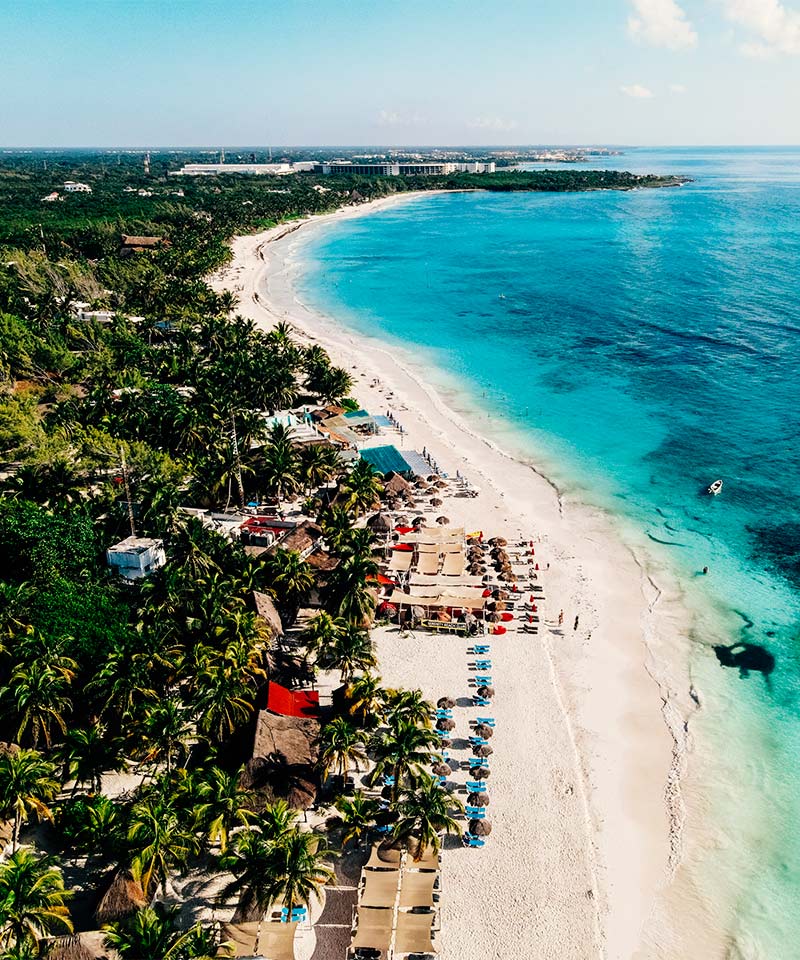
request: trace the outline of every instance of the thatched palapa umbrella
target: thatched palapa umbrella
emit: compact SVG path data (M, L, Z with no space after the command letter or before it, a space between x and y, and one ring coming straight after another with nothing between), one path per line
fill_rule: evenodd
M498 613L490 612L485 615L485 619L487 622L496 623L501 620L501 615Z
M443 505L443 501L439 498L435 497L433 497L430 501L431 506L436 507Z
M484 807L489 805L489 795L484 792L473 792L468 795L467 802L469 806L478 807Z
M471 767L469 772L471 777L476 780L488 779L490 775L490 770L486 767L481 766L479 767Z
M386 513L378 512L367 520L367 527L373 531L379 533L387 533L393 529L393 525L391 520Z
M474 734L483 739L489 739L493 736L494 730L492 727L486 724L477 724L474 728Z
M439 699L436 704L438 708L443 709L453 709L456 705L456 701L450 697L444 696Z
M439 743L440 747L444 749L448 748L452 746L452 739L442 738Z
M436 518L436 523L442 525L446 525L450 523L449 517L444 516L440 516Z
M438 730L448 732L454 730L456 726L456 724L454 720L447 718L444 718L437 720L436 727Z
M449 765L443 762L437 762L432 768L432 772L437 776L449 776L452 772L452 771Z
M488 745L477 745L473 747L473 755L479 757L483 758L491 756L493 753L493 748Z
M500 588L496 588L493 592L493 596L495 600L507 600L509 597L509 592Z
M494 688L491 686L486 685L478 687L477 692L479 696L486 699L490 699L494 696L495 692Z
M489 540L489 544L492 546L507 546L507 540L502 537L494 537Z
M411 525L415 527L421 526L425 524L426 520L424 516L416 516Z
M475 819L470 821L469 826L470 832L475 836L483 837L491 835L492 827L490 822L486 820Z

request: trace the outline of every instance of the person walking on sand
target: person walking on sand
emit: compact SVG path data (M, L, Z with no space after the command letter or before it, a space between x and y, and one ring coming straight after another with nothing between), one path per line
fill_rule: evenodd
M558 619L558 623L559 627L563 626L564 618L564 613L563 609L562 609L559 614Z
M577 614L575 617L573 631L577 631L579 623L579 617Z

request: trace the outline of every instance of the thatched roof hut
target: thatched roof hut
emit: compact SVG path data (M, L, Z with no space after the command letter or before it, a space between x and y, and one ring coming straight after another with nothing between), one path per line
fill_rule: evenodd
M411 484L403 477L397 473L389 473L385 475L383 483L384 491L386 495L394 496L398 496L406 494L412 489Z
M257 591L253 591L252 597L257 615L266 623L273 637L282 637L284 632L280 616L274 603L268 594Z
M46 954L47 960L101 960L107 956L107 952L102 944L102 933L95 934L77 934L59 937L52 941Z
M149 902L139 882L133 879L126 870L119 870L114 876L110 885L101 899L95 911L95 919L99 926L125 919L147 906Z
M388 533L393 529L393 525L389 516L382 512L378 512L368 519L366 525L371 531L378 533Z
M319 785L316 767L318 752L317 744L321 723L316 719L279 715L262 709L257 719L252 760L248 762L241 782L245 788L255 790L264 804L281 798L297 809L307 809L314 801Z

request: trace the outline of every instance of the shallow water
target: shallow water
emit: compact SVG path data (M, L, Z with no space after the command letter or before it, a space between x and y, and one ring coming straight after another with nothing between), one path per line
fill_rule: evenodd
M705 810L717 836L692 869L701 892L718 910L743 956L777 959L800 956L800 772L800 658L797 640L800 617L800 376L800 149L634 150L603 165L635 170L685 173L696 180L679 189L573 194L461 194L433 196L356 219L340 221L309 235L302 252L306 265L297 285L303 300L365 332L410 344L471 391L489 427L505 421L523 430L546 460L546 470L561 486L632 520L671 558L691 593L713 608L734 613L739 629L729 640L754 647L715 651L701 628L695 640L691 669L705 707L697 734L707 788ZM712 499L703 490L717 476L725 481L722 495Z

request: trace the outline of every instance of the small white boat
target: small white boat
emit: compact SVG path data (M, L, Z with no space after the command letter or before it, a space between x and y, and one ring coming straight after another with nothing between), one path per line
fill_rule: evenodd
M722 490L723 485L723 481L721 479L717 479L708 486L707 491L708 494L714 496L718 495Z

